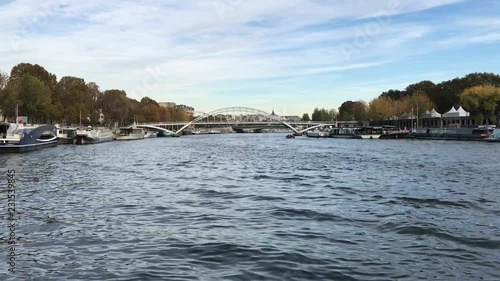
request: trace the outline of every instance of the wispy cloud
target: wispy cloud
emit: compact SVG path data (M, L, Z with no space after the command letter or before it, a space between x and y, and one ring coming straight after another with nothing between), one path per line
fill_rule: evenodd
M262 0L164 1L159 0L125 1L114 0L77 2L68 0L16 0L0 3L0 37L12 39L0 41L0 68L6 70L20 62L38 63L60 76L73 75L97 82L103 88L122 88L135 98L146 94L158 100L172 100L200 107L215 107L223 102L220 93L236 90L229 100L240 99L242 104L248 103L258 106L258 101L278 100L285 93L290 96L307 94L315 100L326 100L333 104L340 104L342 95L333 93L332 78L348 72L361 72L395 64L411 57L431 55L434 51L453 46L498 41L499 21L494 17L500 8L497 4L487 17L465 11L457 12L449 7L469 5L469 1L451 0L371 0L344 1L290 0L266 1ZM440 14L432 14L436 8L455 16L442 19ZM367 99L378 94L376 89L369 97L365 92L359 99ZM349 77L335 83L357 83ZM294 83L279 83L270 79L290 80ZM251 99L266 92L267 98ZM157 73L151 73L150 69L158 69Z

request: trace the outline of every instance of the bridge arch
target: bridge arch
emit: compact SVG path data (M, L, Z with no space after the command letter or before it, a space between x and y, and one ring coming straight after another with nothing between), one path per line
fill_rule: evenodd
M272 121L276 122L277 121L281 122L279 116L275 114L271 114L262 110L246 107L227 107L212 111L208 113L204 113L191 121L179 129L176 134L182 133L182 131L190 126L199 122L206 118L220 115L231 116L234 118L239 115L248 115L256 117L262 117L266 119L261 121Z
M163 128L152 125L135 125L139 128L149 129L161 132L163 132L169 135L169 134L174 135L177 133L170 130Z

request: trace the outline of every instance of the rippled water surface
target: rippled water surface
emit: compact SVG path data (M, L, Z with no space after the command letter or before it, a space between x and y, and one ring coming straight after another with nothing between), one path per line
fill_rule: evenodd
M485 143L391 140L285 139L283 134L239 134L235 135L213 135L150 139L142 141L108 143L90 146L61 146L21 155L0 155L3 189L7 184L7 169L15 169L17 174L18 256L16 275L7 275L7 262L0 263L0 280L478 280L500 280L500 145ZM5 262L7 226L6 206L2 203L2 255ZM1 191L3 203L7 194Z

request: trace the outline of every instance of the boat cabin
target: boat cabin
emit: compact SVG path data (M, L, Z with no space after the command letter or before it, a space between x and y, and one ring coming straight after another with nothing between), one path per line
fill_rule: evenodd
M118 135L121 136L126 136L131 135L140 134L144 135L145 133L144 129L140 128L130 127L122 127L124 128L120 128L119 131Z
M6 144L9 143L17 143L21 140L22 130L20 130L19 126L13 123L0 123L0 143Z

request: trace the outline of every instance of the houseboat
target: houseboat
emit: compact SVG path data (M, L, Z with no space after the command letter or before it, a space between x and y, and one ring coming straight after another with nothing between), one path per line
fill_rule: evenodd
M334 128L330 133L329 137L334 138L360 139L380 139L382 135L386 133L384 127L365 127L357 128L349 127L351 128L345 127L347 128Z
M438 140L447 140L470 141L483 141L488 140L491 135L493 134L494 128L490 126L481 126L476 128L454 128L432 129L418 129L413 132L412 133L413 138L417 139Z
M139 128L134 125L131 125L133 126L119 128L119 132L116 136L116 140L118 141L127 140L140 140L145 138L145 130L141 128Z
M18 124L12 123L0 123L0 153L17 153L31 151L44 148L56 146L57 144L57 136L56 127L51 125L43 125L31 127L25 127L22 123Z
M109 129L105 128L93 128L89 126L87 129L83 130L78 130L75 143L79 145L88 144L94 144L106 142L109 142L113 140L113 134Z
M324 138L329 136L328 132L321 131L317 130L312 130L314 131L307 131L306 134L307 137L316 138Z
M500 129L496 128L495 128L492 134L487 139L488 142L500 142Z
M67 127L59 127L59 125L54 125L57 129L57 138L58 144L74 144L76 139L78 129L77 128Z

